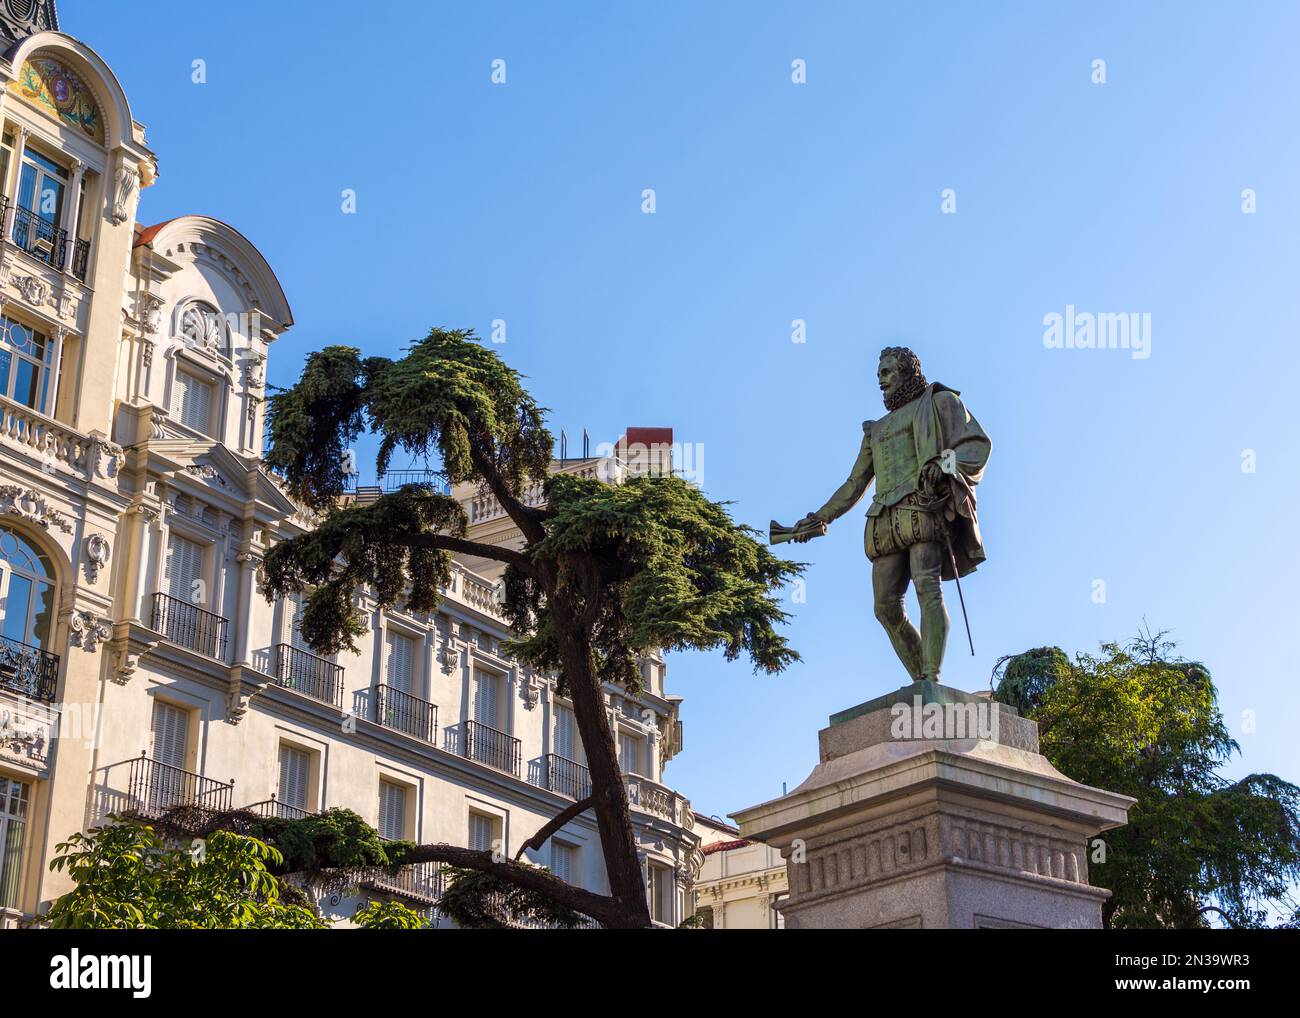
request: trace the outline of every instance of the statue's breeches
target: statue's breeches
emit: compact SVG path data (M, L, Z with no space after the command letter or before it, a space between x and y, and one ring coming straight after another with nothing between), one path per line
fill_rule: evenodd
M885 509L878 515L868 517L865 536L865 549L868 559L873 560L905 551L913 545L925 542L942 542L944 538L943 521L937 513L917 508L914 502L916 496L910 496L901 503Z

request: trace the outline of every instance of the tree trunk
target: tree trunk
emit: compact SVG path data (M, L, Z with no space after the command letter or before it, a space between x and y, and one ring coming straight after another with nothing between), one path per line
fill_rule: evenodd
M591 648L585 637L560 630L557 634L561 652L563 672L573 704L575 718L586 755L591 781L594 806L611 895L627 909L627 928L643 928L650 925L646 888L633 835L626 787L618 762L613 733L606 714L601 684L596 674Z

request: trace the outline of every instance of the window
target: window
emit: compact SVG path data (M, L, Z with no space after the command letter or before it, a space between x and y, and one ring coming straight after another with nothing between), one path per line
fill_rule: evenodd
M642 739L638 736L626 732L620 731L618 735L619 763L622 771L629 774L642 775Z
M167 569L168 595L182 602L207 608L206 585L203 578L204 547L173 532L169 535Z
M308 810L310 773L311 773L311 754L307 751L282 744L280 748L280 772L277 804L288 807L289 814Z
M171 414L183 425L205 435L211 435L214 385L178 368L176 372L173 386Z
M476 669L473 708L473 721L498 731L504 731L505 724L501 709L501 677L495 673Z
M42 333L6 315L0 315L0 395L42 413L48 413L50 381L50 365L53 354L53 343Z
M153 708L151 727L152 746L150 756L155 762L177 768L183 768L187 762L189 711L165 701L155 700Z
M68 185L68 170L31 147L29 142L24 149L18 184L18 198L13 227L13 240L17 246L50 265L60 267L64 252L65 233L62 229L65 195Z
M0 638L40 649L45 649L51 640L54 611L54 572L50 559L24 538L6 526L0 525Z
M673 924L674 873L670 867L654 863L649 863L649 902L652 920L659 923Z
M290 613L290 644L295 649L307 653L315 653L302 636L301 629L302 616L306 605L304 597L300 594L292 594L287 602Z
M407 836L406 810L407 804L407 787L387 780L381 780L379 792L379 821L377 827L380 836L387 840L404 840Z
M565 759L583 764L583 751L577 729L575 716L571 708L557 703L555 707L555 753Z
M413 692L415 640L390 630L387 634L387 655L386 672L387 684L391 687L407 693Z
M498 847L504 849L500 832L501 828L500 818L470 810L468 836L470 849L478 851L492 851Z
M17 908L21 880L27 821L30 799L30 785L0 775L0 908Z
M556 877L575 886L579 884L580 870L578 864L580 850L578 846L570 844L557 840L552 840L552 851L551 870Z

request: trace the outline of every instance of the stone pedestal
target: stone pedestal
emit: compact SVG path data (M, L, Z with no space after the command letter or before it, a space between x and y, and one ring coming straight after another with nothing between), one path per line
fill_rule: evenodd
M805 781L786 796L733 814L744 837L776 846L787 860L790 894L782 909L788 928L1099 928L1107 891L1088 884L1089 843L1102 832L1123 825L1134 799L1077 783L1062 775L1038 751L1038 726L988 698L922 681L836 715L820 734L820 762Z

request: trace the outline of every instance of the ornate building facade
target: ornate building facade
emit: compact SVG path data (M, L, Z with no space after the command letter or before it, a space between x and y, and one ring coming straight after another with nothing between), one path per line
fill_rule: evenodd
M787 864L780 851L762 843L744 840L736 827L719 820L696 813L696 830L700 835L704 862L692 887L696 919L701 927L707 929L784 929L784 921L779 908L788 896Z
M267 363L274 342L294 324L289 303L264 256L235 228L197 214L143 228L136 219L140 194L157 176L157 161L112 71L89 47L59 32L54 4L0 0L0 118L3 122L0 252L0 926L20 925L69 888L65 876L48 872L57 842L116 813L153 818L179 805L297 815L341 806L356 811L388 837L502 848L508 854L585 791L587 776L571 710L547 675L534 674L500 652L508 631L498 606L496 578L479 562L458 562L442 606L427 616L357 604L371 622L357 652L321 659L298 636L295 603L268 604L259 587L259 562L272 543L312 525L261 462ZM673 926L689 914L689 883L703 860L689 802L663 783L663 768L682 744L678 700L665 692L663 660L645 660L645 690L635 701L613 686L607 692L655 922ZM532 859L576 884L603 891L606 879L591 813L570 823ZM440 893L436 868L425 865L345 891L321 904L343 921L368 897L393 896L428 909ZM476 491L461 490L476 540L509 541L508 520ZM620 472L628 466L616 456L556 462L557 470ZM363 499L411 478L389 475L356 491Z

